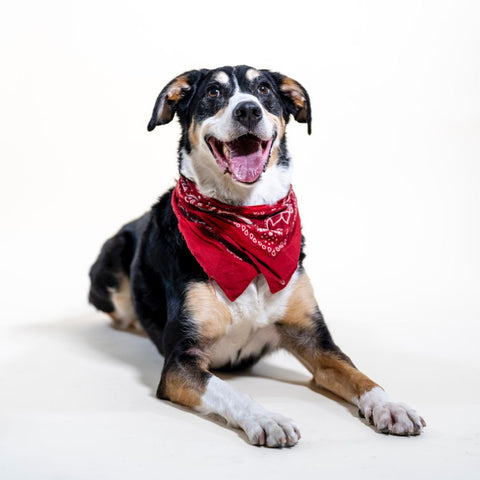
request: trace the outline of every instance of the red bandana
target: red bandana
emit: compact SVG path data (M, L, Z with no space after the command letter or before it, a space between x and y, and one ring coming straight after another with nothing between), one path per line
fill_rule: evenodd
M291 188L287 196L273 205L246 206L234 206L222 203L199 193L194 183L182 176L178 181L172 195L172 206L179 223L179 228L191 252L209 277L217 282L228 298L233 301L241 295L253 279L261 273L266 279L271 292L275 293L284 288L297 268L301 246L301 229L295 194Z

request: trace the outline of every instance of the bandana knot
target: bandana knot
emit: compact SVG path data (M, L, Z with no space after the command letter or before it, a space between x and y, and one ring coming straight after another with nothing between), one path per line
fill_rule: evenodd
M301 228L296 197L291 186L288 195L272 205L240 206L232 206L205 196L198 192L196 185L185 177L181 176L172 194L172 207L179 223L179 229L185 240L189 249L210 279L215 280L229 299L233 301L241 295L253 279L263 273L272 294L280 291L288 282L297 268L301 246Z

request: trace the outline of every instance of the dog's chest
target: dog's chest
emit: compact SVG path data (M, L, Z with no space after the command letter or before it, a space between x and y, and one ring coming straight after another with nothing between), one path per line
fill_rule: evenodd
M216 287L218 297L226 303L232 315L232 323L228 326L224 336L214 344L211 359L211 368L217 368L228 364L235 365L251 357L256 357L265 349L275 348L279 342L279 337L274 323L282 318L286 311L288 300L292 290L293 278L286 287L279 292L272 294L264 277L261 275L247 287L244 293L233 302L229 301L220 289Z

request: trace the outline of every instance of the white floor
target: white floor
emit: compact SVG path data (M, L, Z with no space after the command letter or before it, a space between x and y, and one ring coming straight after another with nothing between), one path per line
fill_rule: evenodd
M19 324L5 329L2 338L0 376L2 391L0 399L0 468L2 479L42 479L167 478L242 478L251 477L288 478L297 475L307 478L321 477L350 478L477 478L480 471L480 393L478 363L428 356L418 357L407 350L367 341L355 348L356 363L387 387L395 398L412 404L426 419L428 426L421 437L403 438L379 434L358 418L354 408L325 392L320 393L310 387L310 377L295 360L282 353L269 357L248 373L223 376L237 388L252 395L267 408L294 418L301 428L302 438L295 448L278 450L250 446L242 433L155 398L154 394L163 361L147 338L111 329L106 315L91 312L77 317ZM361 333L360 325L351 323L336 327L337 334L353 345Z

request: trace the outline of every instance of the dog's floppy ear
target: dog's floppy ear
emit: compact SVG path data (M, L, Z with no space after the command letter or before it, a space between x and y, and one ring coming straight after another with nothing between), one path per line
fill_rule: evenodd
M176 112L183 107L186 107L193 96L195 92L197 83L203 75L203 71L196 70L192 70L179 75L166 85L160 93L157 99L153 110L152 115L147 127L148 131L152 131L157 125L163 125L169 123L173 118Z
M268 72L275 82L286 109L287 113L293 115L296 121L303 123L307 123L309 136L311 133L311 123L312 119L311 114L311 106L309 96L305 88L298 82L282 74L275 72Z

